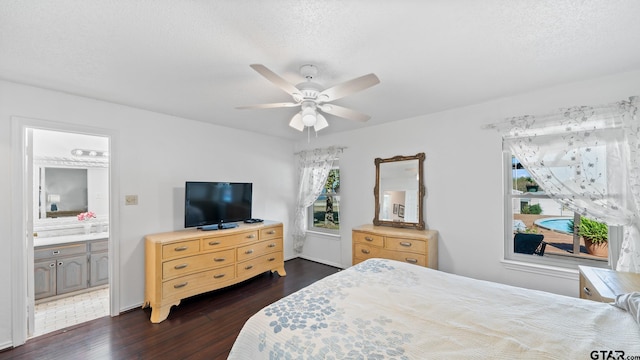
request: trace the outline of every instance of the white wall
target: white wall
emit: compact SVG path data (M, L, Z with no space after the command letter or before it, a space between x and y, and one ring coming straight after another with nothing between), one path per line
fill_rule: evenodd
M146 234L183 228L184 184L185 180L218 181L245 181L254 183L254 217L283 221L287 230L296 194L294 189L295 177L292 142L255 133L236 130L47 90L0 81L0 168L4 169L0 181L0 198L4 199L6 206L0 206L0 270L0 288L6 290L0 292L0 349L10 345L12 337L11 321L12 305L10 289L12 274L11 247L20 245L20 239L12 239L11 212L11 178L21 175L12 173L11 117L15 116L97 127L117 132L117 142L112 145L120 154L118 166L120 195L120 233L110 235L119 242L120 272L120 309L136 308L143 302L144 284L144 245L143 238ZM138 194L139 206L124 206L124 195ZM288 231L285 235L285 259L294 257Z
M439 266L441 270L462 275L574 296L578 295L577 274L574 279L560 278L507 269L503 266L503 205L501 137L497 131L482 129L482 125L500 121L507 117L529 114L543 114L563 107L614 102L640 93L640 70L594 80L562 85L534 92L434 114L330 136L323 136L322 131L310 144L303 138L296 146L296 150L334 145L347 147L341 157L341 262L343 267L351 266L351 228L373 221L374 211L375 159L425 152L426 222L428 227L440 231ZM304 256L317 259L322 256L312 250L324 248L321 239L314 237L309 248L305 247ZM335 239L325 241L332 246Z

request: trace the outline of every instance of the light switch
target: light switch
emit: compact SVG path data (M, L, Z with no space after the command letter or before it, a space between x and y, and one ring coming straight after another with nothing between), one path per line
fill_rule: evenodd
M125 195L125 205L138 205L138 196L136 195Z

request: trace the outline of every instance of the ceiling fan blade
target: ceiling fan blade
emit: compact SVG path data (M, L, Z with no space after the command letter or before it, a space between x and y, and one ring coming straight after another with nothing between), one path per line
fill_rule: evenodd
M376 75L372 73L365 75L348 81L334 86L323 91L318 95L318 99L322 102L329 102L346 96L378 84L380 81Z
M314 126L314 129L316 132L327 127L329 125L325 117L322 115L318 113L316 116L316 122Z
M281 77L267 68L263 65L259 64L252 64L249 66L284 91L289 94L295 98L300 98L302 97L299 90L295 86L291 84Z
M317 107L324 112L332 115L347 119L356 121L365 122L370 119L370 116L360 112L340 106L332 104L322 104Z
M297 113L297 114L293 116L289 124L289 126L299 131L303 131L305 126L302 120L302 117L300 112Z
M300 104L298 103L271 103L267 104L259 104L255 105L243 106L236 107L236 109L261 109L276 108L291 107L300 106Z

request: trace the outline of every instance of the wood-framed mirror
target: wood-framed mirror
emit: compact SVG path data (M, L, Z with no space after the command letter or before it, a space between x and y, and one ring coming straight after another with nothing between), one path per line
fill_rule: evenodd
M425 153L419 153L414 156L397 156L390 158L376 158L374 162L376 166L376 184L374 189L375 203L375 216L373 221L374 225L414 228L420 230L426 229L423 213L423 200L425 195L424 176L423 170L425 157Z

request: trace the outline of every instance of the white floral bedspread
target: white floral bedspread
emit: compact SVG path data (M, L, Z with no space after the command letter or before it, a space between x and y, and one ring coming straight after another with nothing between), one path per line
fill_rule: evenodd
M622 350L625 356L640 356L640 328L625 310L606 304L467 278L391 260L371 259L319 281L264 308L248 320L232 348L229 359L433 359L591 359L593 351L601 358L605 352L617 358Z

